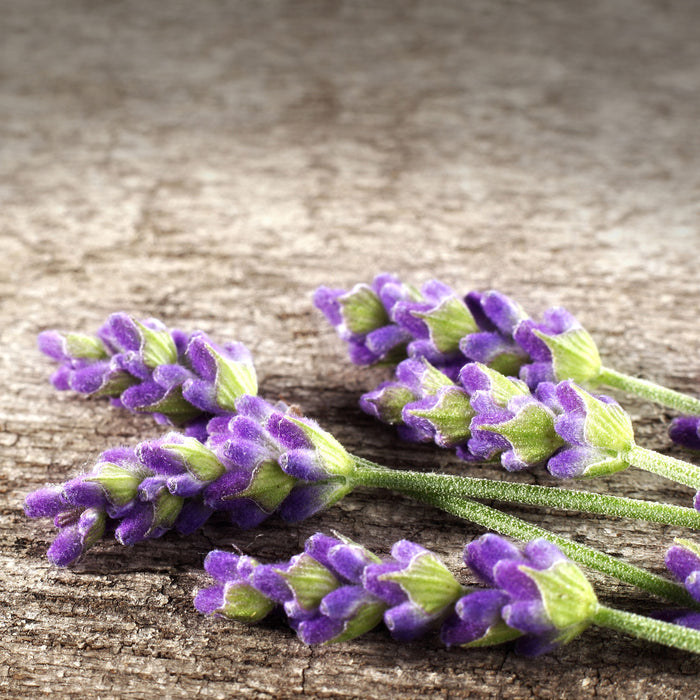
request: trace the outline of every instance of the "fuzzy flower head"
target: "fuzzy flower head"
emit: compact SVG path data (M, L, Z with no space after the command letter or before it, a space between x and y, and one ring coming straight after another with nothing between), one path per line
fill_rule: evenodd
M594 381L600 373L602 367L598 349L592 337L568 311L559 306L546 311L543 315L543 323L537 323L529 319L521 320L514 333L515 342L531 357L532 362L522 367L520 376L533 389L541 382L558 382L570 379L580 384L584 384Z
M72 563L105 534L112 534L121 544L131 545L142 540L158 537L173 528L186 535L199 528L214 511L224 511L239 527L254 527L274 512L289 520L301 520L336 502L352 489L354 461L335 439L311 420L299 416L285 406L272 406L258 397L242 396L235 401L237 416L217 416L209 422L209 438L206 445L195 438L172 432L158 439L142 442L135 448L117 448L103 453L92 470L63 484L46 487L27 495L24 512L30 517L53 517L60 533L49 551L50 560L61 566Z
M231 413L236 396L257 393L257 383L250 353L240 342L218 347L200 331L189 333L169 329L157 319L138 320L125 313L114 313L94 336L46 331L39 335L39 348L60 365L52 377L53 385L62 390L69 389L88 395L110 397L113 403L138 413L152 413L158 421L180 425L191 425L212 414Z
M195 605L201 613L223 616L243 622L253 622L263 618L277 606L282 610L302 641L308 644L341 642L351 639L371 629L381 622L386 605L362 586L362 573L369 564L380 560L363 547L345 538L331 537L319 533L307 540L304 552L278 564L260 565L253 558L216 551L209 554L205 562L206 571L218 581L216 585L200 590L195 599Z
M682 539L675 539L676 544L669 549L666 555L666 566L676 579L682 583L693 598L700 602L700 546L690 540Z
M618 403L606 396L595 396L570 381L559 383L555 391L562 410L555 423L556 432L568 445L548 462L548 469L553 475L562 478L585 476L590 477L616 472L630 466L625 456L634 446L634 433L630 417Z
M481 646L518 638L516 649L520 653L532 656L546 652L570 641L589 626L598 608L597 598L590 584L579 568L554 545L546 540L532 540L521 550L497 535L487 534L466 546L464 558L465 563L490 589L469 593L457 603L454 614L443 627L443 641L449 644Z
M673 419L669 428L669 436L673 442L690 449L700 450L700 416L680 416Z
M470 363L464 367L460 375L460 382L471 398L471 405L475 415L471 423L472 436L468 443L468 453L460 456L489 459L500 453L503 466L510 471L518 471L546 461L562 446L563 441L554 429L557 405L549 385L541 387L536 395L532 395L524 382L506 377L480 363Z

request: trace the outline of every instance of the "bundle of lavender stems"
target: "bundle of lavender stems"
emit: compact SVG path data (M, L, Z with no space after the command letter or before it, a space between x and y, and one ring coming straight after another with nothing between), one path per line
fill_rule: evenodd
M497 481L491 479L389 469L348 452L330 433L292 407L258 397L256 374L249 351L239 343L216 344L205 333L171 330L155 318L139 321L125 313L113 314L95 335L46 331L39 336L40 349L59 364L51 379L56 388L109 399L114 404L172 426L161 438L104 451L91 469L61 484L52 484L29 494L24 505L28 517L52 517L58 532L47 554L53 565L69 566L107 536L126 546L175 531L188 536L217 512L224 512L236 527L251 528L273 515L287 522L299 521L333 505L360 485L394 490L497 532L467 545L464 562L486 590L460 584L438 558L414 542L399 541L386 561L341 536L314 535L302 554L276 564L260 563L243 553L211 552L204 566L218 583L198 593L195 604L202 613L253 623L278 610L306 644L341 642L365 633L383 621L395 639L408 640L436 632L448 646L479 646L515 641L517 651L530 656L554 650L593 624L700 653L699 549L688 539L670 548L666 563L676 581L662 577L474 500L490 499L700 528L700 471L692 464L637 446L630 417L615 400L595 392L604 385L630 392L693 415L674 420L672 435L694 448L689 425L700 412L698 400L603 367L593 339L565 309L550 309L538 323L503 294L470 292L463 300L444 284L433 280L417 290L386 274L371 282L348 290L319 288L313 300L347 344L351 360L358 365L382 364L394 368L394 376L360 398L361 409L399 430L401 438L451 448L471 468L496 459L509 471L544 467L555 477L566 479L610 474L635 465L695 490L694 508L583 491ZM602 606L578 565L597 570L674 603L651 619ZM522 551L502 535L527 543Z

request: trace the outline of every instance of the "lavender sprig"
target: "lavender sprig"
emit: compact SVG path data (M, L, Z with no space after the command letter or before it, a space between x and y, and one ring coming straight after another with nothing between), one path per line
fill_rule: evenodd
M540 322L530 319L519 305L498 292L470 292L462 302L452 290L436 280L430 280L419 293L390 275L379 275L371 287L359 284L349 292L319 288L313 300L350 346L351 360L358 364L397 363L406 357L426 359L455 381L463 364L477 361L510 376L519 375L533 390L543 382L556 383L570 379L592 391L606 386L616 388L659 404L692 415L678 418L671 426L670 435L673 440L691 448L700 449L700 400L654 383L624 374L603 365L594 339L569 311L561 307L553 307L545 311ZM384 336L390 332L392 337L401 338L392 348L391 358L387 352L356 351L358 347L373 346L372 332ZM386 302L381 292L389 279L392 290L402 290ZM363 319L362 333L347 332L354 318ZM364 294L358 294L358 289L371 290ZM370 307L375 310L374 314L367 313Z
M204 426L211 415L233 413L235 398L243 393L256 394L257 382L250 353L241 343L229 343L220 347L199 330L189 333L169 329L157 319L137 320L125 313L112 314L95 336L47 331L39 335L39 349L60 364L50 379L57 389L74 391L91 396L111 398L112 403L138 413L152 413L158 422L188 427L193 435L202 436Z
M582 571L555 546L546 540L532 540L521 550L497 535L487 534L465 547L464 562L489 589L471 589L462 585L433 553L406 539L393 545L390 558L383 562L364 547L348 540L318 533L307 540L304 552L278 564L262 564L247 556L215 551L206 556L205 569L218 583L196 593L195 606L202 613L248 623L259 621L278 608L302 641L308 644L344 642L373 629L383 619L394 639L407 642L439 629L442 641L449 646L485 646L516 640L516 651L531 656L549 652L579 636L591 624L625 631L638 637L700 654L700 632L679 626L602 606Z
M298 416L286 406L273 406L258 397L242 396L235 401L236 416L214 418L209 425L210 434L206 446L194 438L171 433L155 440L142 442L135 448L117 448L103 453L92 470L65 483L37 490L27 497L24 510L29 517L53 517L59 532L48 552L49 559L59 567L72 563L105 534L112 535L120 544L130 545L145 539L157 538L173 528L182 534L189 534L202 526L214 511L224 511L239 527L254 527L274 512L291 521L303 519L343 497L354 485L348 478L353 468L353 461L337 441L311 421Z

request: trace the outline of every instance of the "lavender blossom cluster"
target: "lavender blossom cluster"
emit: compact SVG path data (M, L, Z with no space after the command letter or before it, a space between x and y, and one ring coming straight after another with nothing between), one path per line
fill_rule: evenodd
M243 393L253 394L257 393L257 380L250 353L242 343L228 343L220 347L201 331L187 332L169 329L157 319L137 320L124 312L112 314L95 335L46 331L39 335L39 349L60 364L50 379L58 390L71 390L90 396L110 398L112 403L136 413L151 413L157 421L187 428L189 433L204 440L206 423L213 415L230 414L235 410L235 397Z
M301 520L334 503L352 489L353 460L337 441L314 422L300 416L284 404L272 405L258 397L243 394L233 400L234 415L216 416L207 424L208 438L205 444L194 438L171 432L157 439L143 442L133 448L118 448L105 451L90 471L59 485L52 485L30 493L25 500L25 513L32 518L51 517L59 531L46 556L55 564L65 566L75 561L104 536L112 536L123 545L131 545L146 539L156 538L173 529L184 535L196 531L216 511L223 511L238 527L253 528L274 512L289 521Z
M209 553L204 567L217 583L198 592L194 603L199 611L247 623L261 620L275 610L281 610L301 640L307 644L330 643L352 639L384 622L394 640L411 641L439 629L442 641L449 646L485 646L517 639L517 651L532 656L546 652L574 638L590 624L598 606L595 594L580 570L553 545L545 540L533 540L521 550L499 536L488 534L469 544L464 550L464 563L488 588L463 587L434 553L406 539L393 544L390 558L383 561L358 543L317 533L306 541L304 552L278 564L261 564L252 557L219 551Z

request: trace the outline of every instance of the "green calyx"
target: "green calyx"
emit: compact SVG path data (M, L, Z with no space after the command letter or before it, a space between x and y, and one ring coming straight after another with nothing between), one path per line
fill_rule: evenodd
M584 328L576 328L557 335L548 335L538 330L533 331L535 335L543 341L552 354L553 371L558 382L571 379L578 383L586 384L595 381L601 371L602 365L598 350L594 340Z
M563 643L570 641L590 625L599 607L597 597L590 583L576 564L568 560L555 563L545 570L537 570L527 566L519 566L520 570L528 575L536 584L541 596L546 613L553 626L562 633L556 638Z
M247 497L253 500L267 513L272 513L289 494L292 489L297 483L297 479L283 471L275 460L264 460L256 467L249 485L244 491L236 494L235 498Z
M73 358L93 359L96 360L108 358L108 353L101 339L96 336L76 333L70 333L63 336L64 347L66 354Z
M554 414L546 407L538 403L531 403L522 407L512 419L501 423L478 426L480 430L486 430L503 436L509 441L514 452L521 461L529 465L535 465L549 458L564 442L556 432L554 426Z
M354 470L354 460L340 443L329 433L310 421L301 420L287 413L285 418L300 428L316 450L316 454L322 464L324 469L329 475L350 477Z
M160 413L167 416L175 425L182 425L195 418L201 415L202 411L193 405L184 398L182 394L182 388L178 386L170 390L163 398L156 402L146 406L141 406L137 408L138 412L149 413Z
M275 608L275 603L251 586L242 582L237 582L227 585L224 595L224 604L216 612L230 619L241 622L248 623L258 622L267 616Z
M409 406L405 409L405 413L428 420L436 431L435 441L439 445L445 447L452 447L466 441L470 436L470 422L475 413L470 404L468 395L459 387L455 385L444 387L437 393L435 405L430 408L413 408Z
M253 364L235 361L224 357L209 346L209 352L216 364L216 376L215 385L217 404L222 408L231 412L236 412L235 401L242 395L256 396L258 389L257 376Z
M346 326L352 334L365 335L376 329L389 324L390 320L386 310L377 294L367 284L358 284L351 290L338 298L342 311L342 315Z
M424 312L415 311L411 313L416 317L422 319L428 328L430 339L438 351L444 353L455 352L459 350L459 342L464 336L478 331L478 327L471 313L465 304L459 299L455 297L449 297L434 308Z
M370 599L365 601L355 610L350 618L346 623L342 632L332 639L328 640L327 644L347 641L363 634L374 628L381 622L387 606L380 599ZM321 612L324 612L324 607L322 602L321 607Z
M583 400L586 410L584 433L587 444L604 450L611 456L627 452L634 447L634 433L631 419L625 410L617 403L607 403L595 397L580 387L573 385L574 390Z
M174 526L174 524L184 504L184 498L172 494L164 487L159 492L153 504L154 512L152 525L149 532L155 528L160 527L168 529Z
M392 425L403 424L403 419L402 412L405 405L417 399L414 393L404 386L398 384L385 387L381 389L381 393L375 398L365 399L375 407L379 419L383 422Z
M506 407L509 401L516 396L526 396L531 394L531 393L525 382L505 376L499 372L481 363L476 363L480 369L488 378L490 386L488 391L496 404L502 407Z
M198 479L205 482L213 481L225 472L225 467L218 459L214 453L198 440L194 438L185 437L182 443L171 443L163 444L162 448L178 456L187 470Z
M105 462L99 465L99 473L95 476L85 479L88 481L99 483L105 491L111 503L118 506L125 505L131 501L136 497L140 483L141 483L147 474L139 470L130 470L112 463Z
M154 330L134 319L134 323L138 329L141 336L141 358L145 365L151 369L154 369L160 365L176 364L178 358L177 349L173 340L170 334L167 330Z
M499 621L498 623L491 625L488 629L480 638L459 646L467 648L473 648L483 647L501 644L516 639L523 635L520 631L514 628L510 627L503 621Z
M464 593L464 589L445 566L432 553L426 552L415 556L407 567L399 571L383 574L379 579L393 582L399 584L411 601L421 608L428 615L433 615L439 613L457 601Z
M420 377L420 384L423 394L427 396L437 394L442 387L456 386L454 382L442 372L431 364L424 358L422 358L423 371Z
M311 610L319 606L324 596L339 587L340 583L330 571L308 554L302 553L296 557L291 567L285 571L278 569L278 573L283 577L293 591L297 602L304 609Z

